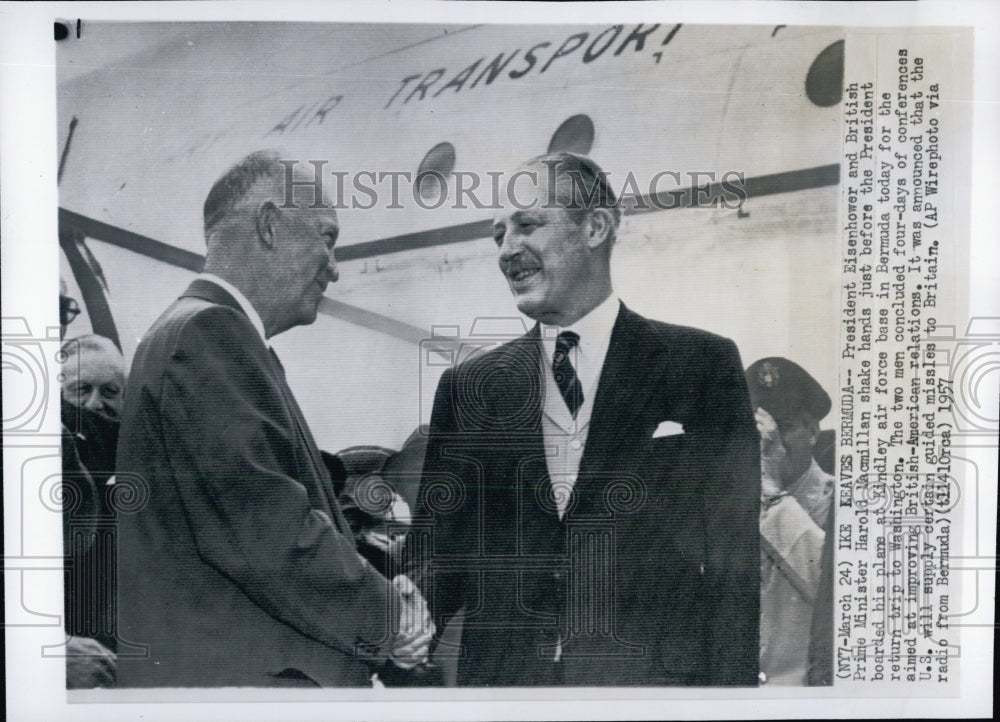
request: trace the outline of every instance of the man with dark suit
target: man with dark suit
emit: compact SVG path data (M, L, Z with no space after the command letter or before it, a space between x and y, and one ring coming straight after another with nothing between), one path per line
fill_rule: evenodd
M137 350L129 378L118 453L117 484L133 484L137 493L135 513L121 514L120 637L149 649L146 657L119 657L119 686L344 686L369 684L373 671L388 658L403 668L424 662L432 631L425 604L406 576L388 581L357 553L353 536L335 498L327 470L268 339L296 325L313 323L324 288L338 277L333 248L339 230L336 216L325 197L313 199L309 184L291 177L272 152L250 154L215 183L204 205L208 253L204 272L148 331Z
M621 212L604 174L592 160L571 154L552 154L529 161L520 171L507 205L493 219L499 264L520 311L539 322L527 334L446 370L437 387L415 528L431 532L429 601L439 629L460 609L465 609L461 646L437 651L438 657L457 655L459 685L753 685L757 683L759 574L757 527L760 482L757 435L738 353L732 342L699 330L655 322L628 310L613 293L609 263Z
M66 644L66 687L72 689L115 686L116 667L114 623L114 545L113 538L114 512L109 503L107 482L113 474L121 396L125 374L124 361L119 350L108 340L99 336L90 335L69 340L59 349L63 372L61 407L63 483L66 487L63 512L64 568L64 627L68 636ZM64 279L60 278L60 338L65 339L67 328L81 312L76 300L69 296Z

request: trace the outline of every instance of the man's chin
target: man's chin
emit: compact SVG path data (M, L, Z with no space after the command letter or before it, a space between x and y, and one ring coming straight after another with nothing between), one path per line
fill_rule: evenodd
M517 306L519 311L533 320L544 324L555 325L559 325L561 316L559 311L554 310L549 306L541 302L533 301L517 302Z
M533 319L538 320L540 314L545 313L541 301L529 293L515 294L514 295L516 305L519 311Z
M303 309L295 324L297 326L304 326L313 324L318 319L318 305L313 307Z

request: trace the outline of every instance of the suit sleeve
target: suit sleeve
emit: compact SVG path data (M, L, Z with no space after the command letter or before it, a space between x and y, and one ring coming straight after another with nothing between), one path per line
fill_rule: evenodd
M757 685L759 666L759 613L760 583L759 532L758 528L760 484L759 439L747 392L741 360L735 345L727 339L709 359L711 371L702 404L704 429L709 440L703 459L709 470L703 499L705 559L707 669L705 683L711 685Z
M188 320L167 363L159 393L161 429L165 446L171 449L172 475L201 558L234 582L265 611L308 636L343 651L381 661L388 653L390 609L398 609L395 590L356 551L354 539L339 532L322 506L311 502L305 486L294 478L303 449L281 393L281 384L250 324L229 309L217 307L202 312Z

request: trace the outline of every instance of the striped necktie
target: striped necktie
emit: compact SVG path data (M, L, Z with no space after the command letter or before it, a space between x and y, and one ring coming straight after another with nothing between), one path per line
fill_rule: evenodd
M574 419L583 401L582 387L575 370L569 358L571 350L578 345L580 337L575 332L565 331L558 335L552 366L555 380L562 396Z

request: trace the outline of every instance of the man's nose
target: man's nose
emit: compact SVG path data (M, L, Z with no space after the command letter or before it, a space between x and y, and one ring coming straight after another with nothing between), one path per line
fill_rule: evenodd
M95 411L102 411L104 406L99 387L94 389L82 399L82 407L88 410Z
M333 249L331 249L329 253L327 268L327 275L330 283L334 283L338 281L339 277L339 270Z
M504 234L499 250L499 259L501 263L506 263L521 253L521 245L520 240L516 234L512 232L508 232Z

